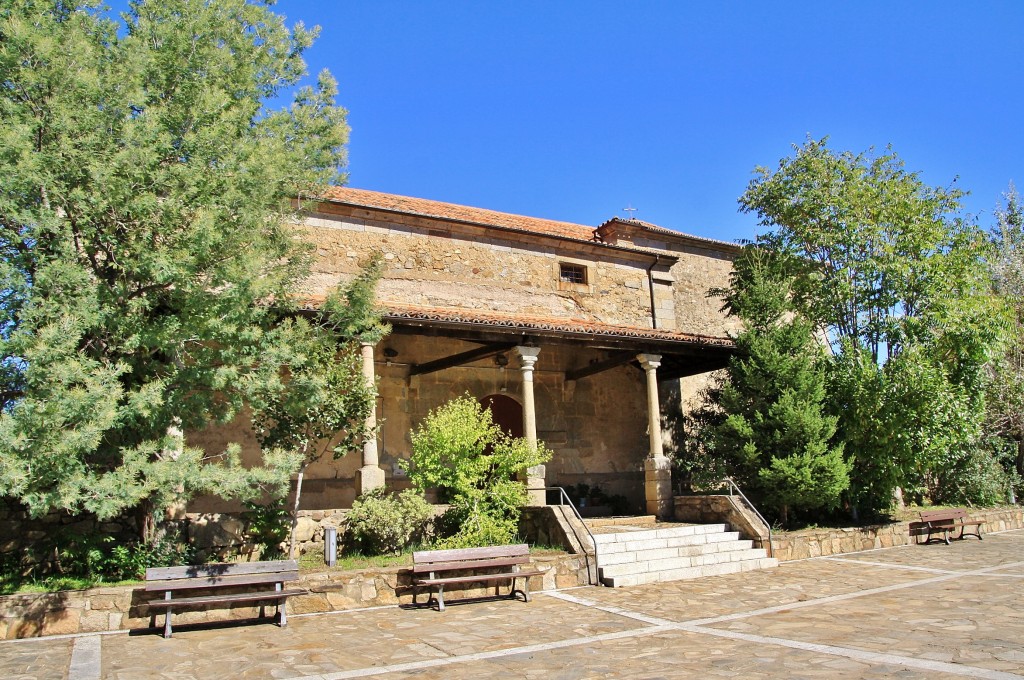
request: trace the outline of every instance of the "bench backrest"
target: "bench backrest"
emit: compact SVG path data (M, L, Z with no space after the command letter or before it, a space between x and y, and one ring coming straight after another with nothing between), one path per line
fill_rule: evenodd
M922 522L940 522L947 521L951 522L957 519L967 519L967 512L961 508L959 509L951 509L931 511L923 511L920 513Z
M186 566L150 568L146 570L146 590L173 590L178 589L280 582L298 579L298 566L296 560L276 560L241 563L221 563Z
M414 551L413 556L414 572L419 573L432 571L462 569L471 569L479 567L493 567L529 563L529 548L527 544L518 545L427 551Z

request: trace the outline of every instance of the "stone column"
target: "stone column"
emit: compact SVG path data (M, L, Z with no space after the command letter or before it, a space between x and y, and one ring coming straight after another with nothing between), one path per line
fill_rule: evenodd
M385 472L378 465L378 455L376 433L376 400L365 422L366 429L369 434L363 438L362 466L356 473L355 482L357 496L385 485ZM375 385L374 356L374 345L364 341L361 345L362 365L362 373L367 384L372 387Z
M646 373L649 441L650 453L644 464L645 474L645 493L647 513L655 515L661 519L671 519L673 512L673 503L671 487L671 462L664 454L663 448L657 375L657 369L660 365L661 355L638 354L637 358Z
M534 366L536 362L540 351L538 347L517 346L514 351L521 361L523 413L524 421L524 436L533 449L537 444L537 432L533 377ZM544 464L527 468L525 482L528 488L540 488L546 486L546 470ZM546 493L542 491L530 491L528 503L531 506L546 506Z

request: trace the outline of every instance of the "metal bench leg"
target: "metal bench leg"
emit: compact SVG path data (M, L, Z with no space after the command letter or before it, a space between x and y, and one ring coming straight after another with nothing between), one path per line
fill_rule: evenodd
M279 626L283 628L287 626L287 615L286 611L287 607L287 600L286 598L279 601L278 608L278 612Z
M439 584L437 594L438 607L438 611L444 611L445 606L444 602L443 591L444 586Z
M171 620L172 610L170 606L168 606L165 611L164 628L163 638L170 638L172 635ZM165 593L164 600L168 601L172 599L172 592L168 589Z
M523 577L524 584L522 591L524 595L525 602L530 603L529 577Z

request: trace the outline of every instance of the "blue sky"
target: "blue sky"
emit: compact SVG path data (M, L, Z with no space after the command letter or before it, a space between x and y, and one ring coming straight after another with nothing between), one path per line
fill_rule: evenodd
M635 206L635 217L686 232L729 240L754 237L757 219L737 212L737 201L758 165L773 166L808 136L830 136L832 149L860 151L889 144L926 183L971 190L965 206L985 227L993 223L992 211L1011 180L1024 187L1024 2L586 2L327 2L280 0L275 10L294 20L322 26L322 35L306 56L312 74L327 67L340 82L339 103L347 107L352 131L349 153L349 186L594 225Z

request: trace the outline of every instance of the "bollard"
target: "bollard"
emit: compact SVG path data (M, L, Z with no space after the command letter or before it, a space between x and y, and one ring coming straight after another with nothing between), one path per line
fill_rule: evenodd
M336 564L337 556L337 527L328 525L325 529L325 534L324 539L325 543L324 556L326 565L333 568Z

